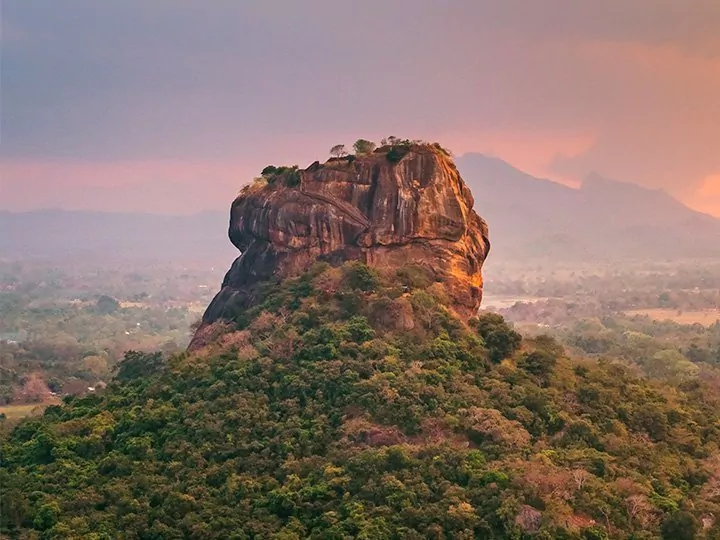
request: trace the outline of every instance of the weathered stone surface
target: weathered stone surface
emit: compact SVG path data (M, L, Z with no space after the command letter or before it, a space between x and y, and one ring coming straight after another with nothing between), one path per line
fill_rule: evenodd
M270 183L258 181L244 188L232 205L229 234L231 241L242 253L226 275L222 288L205 313L204 324L233 316L231 308L251 302L255 284L273 276L286 277L298 274L318 260L333 262L359 260L376 267L399 267L409 263L421 264L432 270L438 279L444 281L458 312L469 314L478 309L482 295L481 267L489 251L487 224L473 211L473 198L450 158L442 151L430 145L413 145L397 163L389 161L387 153L391 148L383 148L370 155L349 159L331 160L323 165L316 162L305 170L278 176Z

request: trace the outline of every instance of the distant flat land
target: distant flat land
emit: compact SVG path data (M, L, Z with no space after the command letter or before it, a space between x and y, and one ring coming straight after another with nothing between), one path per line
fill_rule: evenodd
M526 303L534 303L548 300L549 298L529 296L514 296L492 295L483 295L482 308L493 310L504 309L512 307L517 303L521 302Z
M720 321L720 310L683 311L679 312L671 309L661 309L656 309L633 310L624 312L629 316L647 316L654 320L660 321L671 320L680 324L700 324L704 326L709 326Z

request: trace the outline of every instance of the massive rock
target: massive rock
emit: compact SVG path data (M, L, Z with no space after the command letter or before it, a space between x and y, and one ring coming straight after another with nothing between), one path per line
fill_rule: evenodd
M244 188L231 206L229 238L242 253L227 274L220 290L203 317L204 326L220 319L231 319L239 307L251 303L258 283L275 276L282 278L299 274L320 259L334 263L350 260L359 260L376 267L399 267L409 263L420 264L431 270L439 281L443 281L458 312L467 315L474 313L480 305L482 294L481 268L489 250L487 225L473 210L473 198L448 154L437 145L413 144L400 147L382 147L370 155L332 159L324 164L316 163L304 170L289 169L266 172L265 176Z

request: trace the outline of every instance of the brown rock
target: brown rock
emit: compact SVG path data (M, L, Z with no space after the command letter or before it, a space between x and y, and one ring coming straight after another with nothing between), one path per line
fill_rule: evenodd
M286 172L246 186L232 204L229 234L231 241L242 253L226 275L222 288L205 313L203 323L208 324L219 319L234 317L232 310L252 302L256 284L274 276L282 278L299 274L318 260L337 262L359 260L376 267L399 267L409 263L419 264L431 269L437 278L445 283L455 308L466 315L473 314L480 305L482 294L481 268L489 250L487 225L473 210L473 198L451 159L436 146L415 144L387 157L393 149L385 147L370 155L332 160L322 165L317 162L305 170Z

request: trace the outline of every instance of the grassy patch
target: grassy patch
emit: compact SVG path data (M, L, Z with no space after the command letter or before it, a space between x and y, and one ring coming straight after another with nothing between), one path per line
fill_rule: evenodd
M643 310L636 310L626 311L625 314L629 316L646 316L654 320L661 321L670 320L680 324L700 324L704 326L711 326L720 320L720 310L681 311L670 309L645 309Z
M54 399L56 400L49 400L41 403L25 404L21 404L0 406L0 414L4 414L9 419L14 419L23 418L28 416L39 415L44 411L44 409L50 405L56 405L60 403L60 400Z

